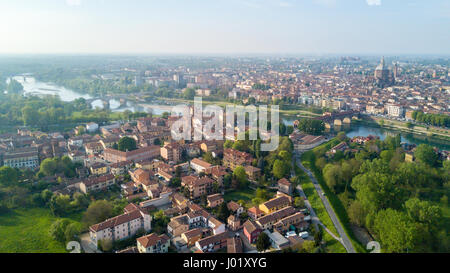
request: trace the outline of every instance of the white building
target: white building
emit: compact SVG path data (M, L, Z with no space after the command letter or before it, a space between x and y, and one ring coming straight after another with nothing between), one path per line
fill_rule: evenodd
M92 123L88 123L86 126L86 130L90 133L93 133L98 131L99 127L100 126L96 123L90 122Z
M399 105L389 104L390 105L386 105L386 109L389 116L393 117L397 117L397 118L405 116L404 115L404 111L403 107Z
M96 245L97 245L99 241L109 240L114 241L119 240L123 240L131 237L135 235L138 230L142 229L147 232L151 230L151 223L152 219L151 215L146 213L134 204L131 204L124 208L124 214L108 219L101 223L93 225L89 228L91 241Z
M213 166L207 162L197 158L194 158L190 163L191 168L192 168L195 172L200 173L204 172L209 168Z

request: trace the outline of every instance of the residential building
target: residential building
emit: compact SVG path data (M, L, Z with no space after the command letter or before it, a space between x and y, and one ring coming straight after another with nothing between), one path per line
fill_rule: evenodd
M226 232L218 234L214 235L213 235L200 240L195 243L195 245L199 250L202 253L210 253L215 252L226 247L227 247L227 243L229 236L230 235Z
M288 197L282 196L281 197L277 197L265 202L259 206L259 209L265 213L265 214L269 214L281 209L290 205L290 201Z
M295 208L294 208L290 206L284 208L267 215L264 216L260 218L256 221L263 229L271 229L273 226L275 224L280 220L295 213L297 213L296 212Z
M212 167L212 164L209 163L203 160L198 158L194 158L194 159L190 161L190 166L195 172L199 174L201 173L205 173L207 169Z
M35 169L39 167L39 158L38 149L35 147L28 148L20 148L5 152L3 156L3 165L13 168L17 168L21 169L22 168Z
M254 167L250 165L246 166L244 168L249 180L253 181L257 181L261 176L261 169Z
M262 231L263 230L260 225L255 222L254 221L249 219L243 225L243 231L249 243L250 242L251 244L255 243L258 237Z
M288 180L285 178L283 178L278 181L278 187L279 191L280 191L286 194L291 195L293 190L292 183Z
M236 231L240 229L241 227L241 223L240 218L234 215L230 215L227 220L228 228L233 231Z
M210 208L214 208L220 205L224 202L224 199L222 195L220 194L215 194L207 196L207 206Z
M205 177L200 178L200 177L191 176L187 176L182 178L182 186L188 189L190 193L190 197L193 199L197 199L203 195L207 195L212 193L214 181L210 178L205 176Z
M89 227L91 241L96 245L97 245L99 241L109 240L112 241L123 240L129 238L133 236L140 230L144 230L147 232L151 230L151 226L152 216L144 211L134 204L131 204L124 208L124 213L120 215L106 220L106 221L93 225Z
M246 166L251 165L253 161L253 157L250 154L232 149L225 149L224 152L223 162L223 166L224 166L233 170L237 167L240 166Z
M107 174L109 175L105 175L97 177L91 177L80 183L80 190L84 193L86 194L91 192L103 190L115 184L115 176L111 174Z
M160 149L160 154L162 158L168 161L177 162L181 161L182 151L183 151L182 146L178 143L174 143L176 142L165 145L163 148Z
M153 233L153 234L148 235L141 237L137 239L137 246L139 253L167 253L170 245L170 241L169 237L165 234L161 235L158 235Z
M116 163L124 161L130 161L137 162L147 160L151 160L159 157L161 148L158 146L149 146L145 147L132 151L124 152L110 148L106 148L103 155L105 160L112 163Z
M201 228L195 228L193 229L183 233L181 236L181 238L185 241L187 246L190 247L194 246L196 242L202 239L203 233L203 229Z
M234 238L229 238L227 242L227 253L243 253L243 244L241 239L236 237L232 237Z

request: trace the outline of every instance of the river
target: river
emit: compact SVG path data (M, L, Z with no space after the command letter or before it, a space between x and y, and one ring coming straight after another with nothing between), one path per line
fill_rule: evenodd
M380 128L371 127L366 125L348 125L333 129L336 131L345 131L349 137L374 135L379 137L383 140L388 135L394 136L399 133L402 135L402 142L419 145L424 143L429 144L443 150L450 150L450 144L448 141L416 135ZM37 81L29 75L12 77L24 86L24 93L31 95L58 95L61 99L63 101L69 102L79 98L92 99L92 96L86 94L82 94L66 88L50 83L46 83ZM125 106L121 106L119 101L112 99L110 102L110 109L115 112L122 112L126 110L152 113L156 115L160 115L165 112L170 112L171 106L165 105L159 105L158 103L142 104L136 104L133 102L127 102ZM95 107L103 108L103 102L100 100L96 100L92 102L92 106ZM292 125L295 119L284 117L283 122L287 125Z
M38 81L33 77L25 74L23 75L16 76L12 78L23 85L25 95L58 95L62 101L67 102L73 101L79 98L90 100L94 98L88 94L83 94L52 83L47 83ZM122 107L119 100L112 99L109 100L110 108L113 112L123 112L127 110L134 112L143 112L152 113L156 115L160 115L163 113L168 111L168 106L153 104L136 104L133 102L127 101L125 106ZM103 108L104 106L102 100L99 99L92 101L91 106L94 108ZM7 81L8 84L9 79Z

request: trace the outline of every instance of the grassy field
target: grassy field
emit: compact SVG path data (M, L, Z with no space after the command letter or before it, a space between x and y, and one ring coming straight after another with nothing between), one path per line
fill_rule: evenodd
M236 201L242 200L246 202L246 207L249 208L252 206L252 199L255 198L255 190L249 189L245 189L247 190L236 191L232 191L228 192L224 195L224 199L226 202L233 201L238 202Z
M350 225L347 213L339 198L329 189L324 180L322 175L322 171L317 169L315 165L314 158L313 154L315 150L325 147L326 151L339 144L340 140L334 139L316 148L312 151L307 152L302 155L302 164L307 168L311 170L321 186L325 193L327 198L328 199L345 231L352 243L354 247L357 252L366 252L365 248L361 244L356 238L350 226Z
M14 210L4 215L0 215L0 253L66 253L65 246L61 243L54 240L50 237L49 232L50 227L53 222L59 218L53 217L48 209L38 208L31 209L26 209Z

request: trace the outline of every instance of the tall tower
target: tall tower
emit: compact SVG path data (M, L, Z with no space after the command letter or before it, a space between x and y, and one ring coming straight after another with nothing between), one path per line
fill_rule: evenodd
M394 75L394 79L397 79L399 75L398 73L399 73L398 69L398 65L397 61L394 65L394 69L393 73Z

